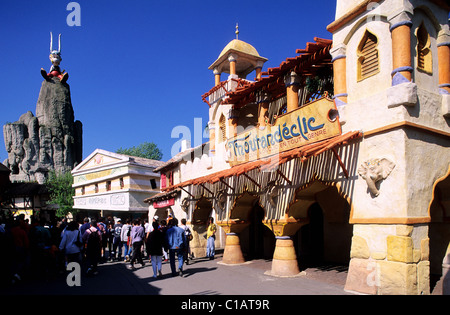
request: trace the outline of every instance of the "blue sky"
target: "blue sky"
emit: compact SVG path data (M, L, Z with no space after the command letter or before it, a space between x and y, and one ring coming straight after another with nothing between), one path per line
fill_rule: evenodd
M315 37L333 38L325 27L334 20L336 4L334 0L306 1L264 1L236 0L218 1L173 0L167 1L139 0L116 1L112 0L78 0L81 10L81 26L69 26L65 20L71 12L65 9L71 0L16 0L0 2L0 87L1 125L18 120L21 115L30 110L34 115L42 80L40 68L49 69L51 64L48 58L49 52L50 30L55 36L62 34L62 68L68 72L75 118L83 123L83 159L98 148L114 152L118 147L127 148L147 141L156 143L163 153L163 161L171 159L171 147L180 139L171 137L173 128L182 125L194 130L194 118L201 118L204 126L208 119L208 105L202 101L201 95L213 88L214 77L209 67L216 59L226 44L235 38L235 24L239 23L240 39L253 45L261 56L268 58L263 70L277 66L288 57L294 57L296 48L302 48ZM2 131L0 150L0 163L7 158ZM254 79L254 72L247 78Z

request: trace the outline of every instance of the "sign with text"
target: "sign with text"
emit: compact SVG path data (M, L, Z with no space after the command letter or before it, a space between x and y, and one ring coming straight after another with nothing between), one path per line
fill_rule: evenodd
M295 110L278 117L274 125L269 125L264 129L261 130L256 127L237 135L236 137L228 139L226 146L229 158L228 162L233 166L271 156L286 151L309 144L330 138L341 134L341 130L336 107L333 101L327 98L322 98Z
M170 206L172 206L176 203L174 203L174 198L170 198L172 199L158 201L154 202L153 205L154 208L162 208Z
M96 195L97 194L78 196L74 197L74 208L78 209L101 210L110 209L127 211L130 206L130 195L127 191L123 193L102 194Z

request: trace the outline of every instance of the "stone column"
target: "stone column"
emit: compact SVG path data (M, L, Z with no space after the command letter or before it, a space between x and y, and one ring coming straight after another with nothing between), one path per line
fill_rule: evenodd
M228 60L230 63L230 75L236 75L236 66L237 56L234 54L230 54L228 58Z
M210 139L210 146L209 144L210 150L210 156L213 155L215 155L215 144L216 140L215 129L215 124L213 121L209 121L211 122L208 122L209 135Z
M334 99L338 106L343 105L347 103L347 99L348 93L347 95L346 74L346 47L343 43L335 47L334 46L330 52L332 56L333 69L334 81Z
M438 60L439 82L439 92L442 96L441 112L444 117L450 117L450 30L447 28L443 28L438 35L437 42Z
M294 110L299 107L298 106L298 92L300 81L298 75L294 72L289 73L285 78L285 82L287 98L287 112L289 112Z
M290 277L298 275L300 273L298 265L297 258L293 241L290 236L276 236L276 245L274 253L272 262L271 275L285 277Z
M270 98L271 97L268 93L264 92L263 92L259 95L259 99L257 101L259 105L259 110L258 121L259 129L263 130L266 126L266 121L265 121L269 106Z
M293 241L291 237L304 225L308 223L308 220L299 220L285 216L287 217L274 221L270 220L263 223L272 230L276 238L276 245L273 257L271 270L268 274L273 276L288 277L298 276L300 272L299 270L296 252Z
M222 263L231 265L236 264L240 264L245 262L241 249L239 235L244 229L251 224L248 222L241 222L237 223L233 221L218 221L217 224L222 227L226 234L225 248L222 260Z
M241 249L239 237L237 233L227 233L226 236L226 241L222 262L226 264L237 264L244 263L245 261Z
M221 81L220 82L221 77L221 73L219 72L217 68L214 68L213 72L215 77L215 86L218 86L219 85Z
M256 69L255 67L256 75L256 80L260 80L261 79L261 75L263 63L262 61L258 61L257 64Z
M437 45L438 55L439 82L439 87L442 91L441 94L450 94L450 34L446 34L445 32L441 32L443 33L438 35L438 41Z
M412 23L410 14L407 12L402 12L388 18L390 24L390 28L392 40L392 54L393 58L392 85L396 85L404 82L411 81L412 76L411 74L413 70L411 60L411 29Z

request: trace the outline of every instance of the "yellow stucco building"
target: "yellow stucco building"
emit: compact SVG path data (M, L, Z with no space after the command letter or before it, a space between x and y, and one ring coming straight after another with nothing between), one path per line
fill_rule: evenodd
M72 171L74 182L73 186L75 189L74 204L74 208L81 210L88 211L92 214L103 216L115 216L123 218L139 217L141 216L146 217L148 212L148 206L144 203L144 199L159 192L159 181L160 177L159 173L153 172L155 168L164 164L159 161L123 155L98 149L93 152L76 167Z

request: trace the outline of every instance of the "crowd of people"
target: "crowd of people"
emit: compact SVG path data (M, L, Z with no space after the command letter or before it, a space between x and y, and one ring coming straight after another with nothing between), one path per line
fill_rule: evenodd
M11 216L0 216L0 247L3 253L0 263L0 284L4 285L13 284L26 278L39 278L47 280L64 271L64 258L61 252L58 248L62 239L61 234L66 224L65 220L50 222L41 218L31 217L31 221L26 220L23 214L15 217Z
M192 238L192 234L184 219L179 223L178 219L170 216L165 220L161 220L156 216L152 218L152 222L128 219L123 222L120 218L116 221L110 217L95 219L85 218L81 224L76 221L69 222L65 219L49 222L32 217L29 223L23 214L15 217L5 218L0 218L0 246L6 254L4 259L0 260L0 280L6 284L12 284L28 277L33 278L38 277L48 279L66 271L67 264L73 262L80 263L87 276L98 274L98 265L110 261L123 261L129 264L129 269L135 269L135 263L145 266L145 260L150 261L155 278L162 276L161 268L163 261L169 261L172 276L184 276L182 267L192 259L189 248L189 243ZM211 218L208 225L207 236L207 255L210 259L214 259L214 241L216 228Z

